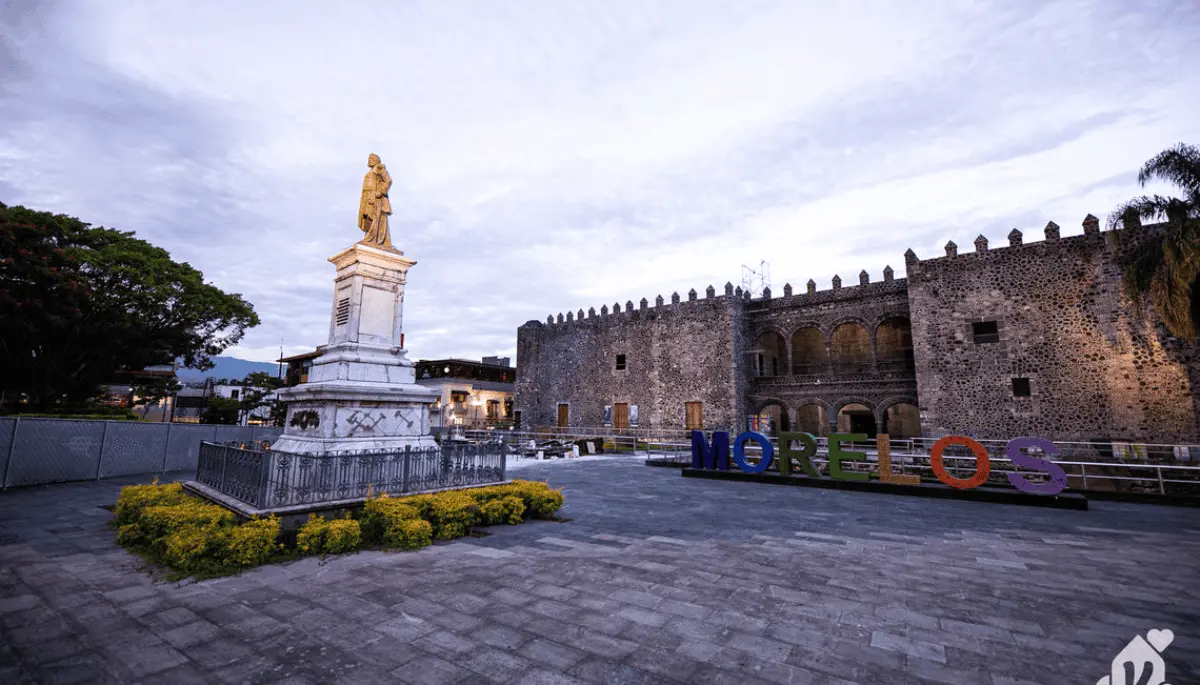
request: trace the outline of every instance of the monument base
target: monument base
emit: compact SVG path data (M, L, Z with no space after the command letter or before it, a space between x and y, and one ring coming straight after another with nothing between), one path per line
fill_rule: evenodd
M309 455L377 451L402 451L406 448L426 448L438 445L430 432L429 407L439 396L439 391L415 384L413 364L406 357L401 326L402 301L407 269L416 263L398 250L357 243L329 259L337 268L329 343L319 349L321 355L314 360L306 383L280 390L278 397L289 405L283 435L270 447L277 451Z

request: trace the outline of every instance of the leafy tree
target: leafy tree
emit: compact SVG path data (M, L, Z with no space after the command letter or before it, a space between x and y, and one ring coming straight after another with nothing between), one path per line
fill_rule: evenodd
M238 425L240 422L241 400L217 396L212 396L207 399L206 405L199 422L206 424Z
M272 399L271 395L284 384L281 380L264 372L251 372L241 383L243 390L241 394L241 418L247 418L257 410L263 407L271 407L271 415L273 419L283 405L285 404L276 399Z
M252 307L237 294L226 293L204 281L201 273L188 264L172 261L168 252L135 237L133 233L91 226L73 217L0 204L0 321L0 381L7 396L26 394L34 406L45 407L62 401L81 403L95 396L100 386L111 381L116 373L180 361L185 366L204 370L213 366L212 358L240 340L247 329L260 323Z
M150 406L177 393L183 387L175 377L166 377L145 381L134 387L135 405L143 406L142 415L143 419L147 414Z
M1151 180L1167 181L1180 189L1182 197L1140 196L1125 203L1109 216L1109 228L1133 228L1145 221L1165 221L1162 230L1149 235L1137 235L1135 231L1122 231L1125 235L1117 239L1124 245L1124 280L1127 289L1137 297L1147 296L1170 333L1181 340L1195 340L1200 322L1200 148L1182 143L1160 153L1145 163L1138 174L1138 183L1143 187Z

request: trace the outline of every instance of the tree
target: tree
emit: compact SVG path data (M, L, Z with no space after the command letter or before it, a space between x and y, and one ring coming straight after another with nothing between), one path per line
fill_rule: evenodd
M200 423L209 424L238 425L240 422L241 400L217 396L212 396L208 398L200 419Z
M182 386L174 376L146 380L135 386L134 391L135 398L134 405L143 405L142 416L144 419L149 411L150 406L157 403L166 398L171 397L180 390Z
M243 388L240 411L242 418L249 418L258 408L271 406L271 418L274 419L283 403L273 396L274 392L283 385L281 380L264 372L251 372L241 383Z
M168 252L135 237L133 233L91 226L73 217L0 204L0 321L0 382L8 395L26 394L39 409L62 401L80 403L94 397L101 385L112 380L116 374L179 361L190 368L211 369L212 358L240 340L247 329L260 323L251 305L239 295L226 293L203 280L202 273L187 264L173 261Z
M1181 190L1181 197L1139 196L1121 205L1109 217L1109 228L1133 228L1145 221L1164 221L1161 230L1149 235L1136 235L1134 231L1122 231L1124 280L1127 290L1137 298L1147 297L1170 333L1178 338L1190 341L1196 340L1200 322L1200 148L1182 143L1160 153L1145 163L1138 173L1138 184L1143 187L1151 180L1160 180L1173 184Z

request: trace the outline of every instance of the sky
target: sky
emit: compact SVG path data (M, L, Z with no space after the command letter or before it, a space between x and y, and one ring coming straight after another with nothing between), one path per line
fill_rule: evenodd
M1200 142L1200 0L848 0L841 1L432 0L428 2L207 1L203 3L0 0L0 200L133 232L201 270L207 280L252 302L262 321L226 354L266 362L327 343L334 268L326 259L361 238L355 216L368 153L378 153L393 177L391 240L418 264L409 271L403 323L409 359L515 355L517 327L528 320L594 307L741 283L743 265L768 264L775 295L813 279L825 290L836 273L849 285L864 268L877 281L888 264L903 277L905 249L933 258L952 239L966 253L980 233L999 246L1014 227L1032 243L1050 220L1074 236L1088 212L1101 218L1139 192L1137 170L1146 159L1178 142Z

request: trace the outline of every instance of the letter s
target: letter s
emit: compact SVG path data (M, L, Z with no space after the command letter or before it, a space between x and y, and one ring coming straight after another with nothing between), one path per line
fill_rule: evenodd
M1032 483L1020 473L1011 473L1007 475L1009 482L1017 489L1030 494L1055 495L1060 493L1067 487L1067 475L1061 467L1048 460L1027 455L1020 451L1024 448L1036 448L1041 450L1048 456L1056 456L1058 451L1054 444L1045 439L1033 437L1020 437L1008 442L1005 450L1007 458L1016 466L1046 472L1049 476L1049 481L1045 483Z

